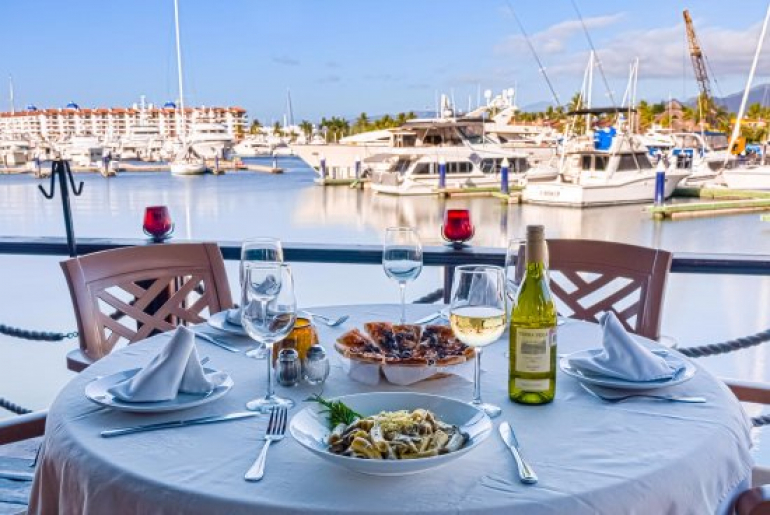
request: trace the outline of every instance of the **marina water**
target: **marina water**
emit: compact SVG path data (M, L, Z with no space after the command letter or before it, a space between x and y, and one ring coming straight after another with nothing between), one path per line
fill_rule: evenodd
M770 254L770 225L755 214L661 222L653 220L642 205L581 209L504 204L493 198L440 199L433 197L389 197L343 187L319 187L313 183L314 172L298 158L281 157L279 165L287 171L281 175L237 171L220 176L175 177L165 172L123 173L109 180L94 174L81 174L76 177L86 182L82 197L73 198L74 225L77 237L144 238L140 227L145 206L167 204L176 223L175 240L187 239L238 242L252 236L276 236L288 242L347 244L381 244L387 227L401 225L417 227L424 245L441 245L440 226L446 207L470 207L476 230L474 245L504 247L509 237L523 237L526 224L545 224L550 237L599 239L659 247L674 252ZM770 328L770 278L672 273L668 283L662 333L684 346L716 342ZM72 307L58 257L30 256L0 256L0 284L8 301L0 323L36 330L69 332L76 329ZM44 409L73 374L66 370L65 356L78 342L45 343L0 337L0 357L3 367L0 394L30 409ZM385 276L381 266L297 264L295 268L298 299L300 306L384 302L398 303L398 287ZM64 235L60 201L46 201L36 187L41 182L28 175L0 176L0 235L30 237ZM766 346L721 356L697 360L717 375L759 381L770 381ZM410 301L441 286L441 269L427 267L406 292ZM238 291L237 263L227 262L232 291Z

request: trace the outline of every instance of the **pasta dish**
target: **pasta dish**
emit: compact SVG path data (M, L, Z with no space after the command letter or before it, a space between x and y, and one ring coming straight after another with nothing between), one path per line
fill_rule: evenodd
M329 451L339 455L369 459L410 459L431 457L459 450L466 444L469 438L458 426L447 424L437 419L433 413L424 409L417 409L411 412L406 410L384 412L368 417L358 418L349 424L337 424L328 438Z

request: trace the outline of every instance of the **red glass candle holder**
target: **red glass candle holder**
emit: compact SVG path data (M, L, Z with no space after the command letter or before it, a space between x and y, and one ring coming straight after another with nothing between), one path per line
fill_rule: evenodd
M143 226L144 233L151 237L154 242L161 242L169 238L174 230L174 224L172 220L167 206L148 206L145 211Z
M472 223L470 217L470 213L468 209L449 209L445 211L444 223L442 226L442 237L453 246L457 248L461 247L475 235L475 228Z

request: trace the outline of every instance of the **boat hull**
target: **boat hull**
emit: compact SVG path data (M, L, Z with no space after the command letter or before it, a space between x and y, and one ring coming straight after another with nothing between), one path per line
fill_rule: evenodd
M196 163L169 163L170 169L172 175L183 176L201 175L206 173L208 171L206 166L204 164Z
M722 173L722 178L728 188L732 189L751 190L770 190L770 167L766 166L760 166L753 168L737 168L726 170Z
M408 196L436 195L439 191L438 176L433 176L417 179L407 178L400 182L394 173L379 173L375 172L369 185L371 190L380 194ZM446 178L446 190L466 190L470 192L476 188L500 188L500 177L493 175L485 176L478 174L463 174Z
M650 202L654 200L656 175L648 175L643 177L631 178L627 181L609 184L576 184L563 182L535 183L528 184L523 191L523 200L528 203L577 207L601 206ZM665 197L669 198L686 174L666 174L665 191Z

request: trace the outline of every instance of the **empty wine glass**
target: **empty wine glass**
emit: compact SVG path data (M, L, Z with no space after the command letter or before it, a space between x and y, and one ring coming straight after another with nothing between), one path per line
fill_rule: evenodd
M482 402L480 382L482 349L500 338L506 328L507 318L506 287L504 270L498 266L480 265L464 265L456 268L452 288L450 311L450 323L456 337L465 344L475 348L474 389L472 405L482 410L492 418L499 416L501 412L500 407Z
M281 241L277 239L268 237L262 237L258 238L252 238L244 241L242 245L239 272L242 293L246 268L252 263L272 262L277 263L283 262L283 253ZM266 359L267 355L266 349L264 345L260 345L259 347L249 352L248 355L257 359ZM244 299L241 299L241 306L245 303Z
M525 244L525 240L519 238L509 240L505 260L505 267L506 291L509 299L512 303L515 298L524 272L517 265L519 255L524 255L520 251Z
M296 304L291 268L287 264L263 262L265 263L253 263L245 268L242 319L243 326L250 337L260 343L265 344L268 356L272 355L273 345L290 334L296 321ZM293 400L275 395L273 386L272 373L273 364L271 359L267 359L267 391L265 397L254 399L246 404L246 408L253 411L268 412L274 407L283 407L290 408L294 406Z
M397 281L400 289L401 313L400 324L406 323L405 308L405 293L406 283L415 279L420 275L423 266L422 247L417 233L414 229L407 227L391 227L386 230L386 241L383 253L383 268L388 277Z

